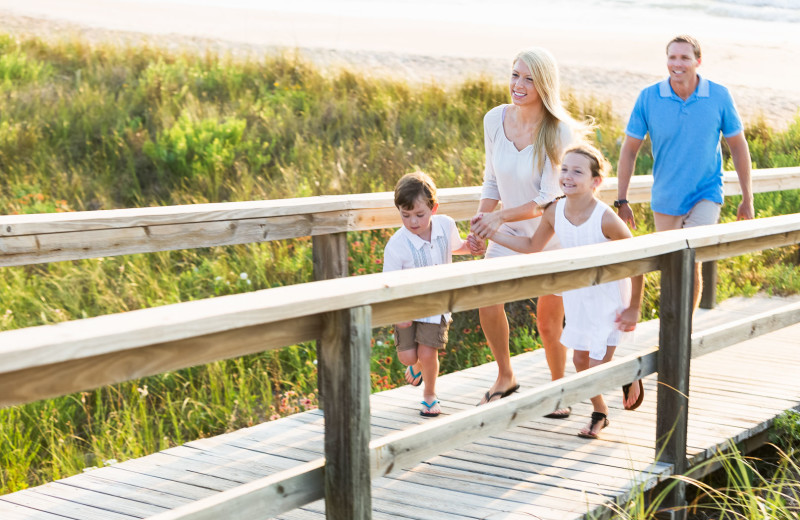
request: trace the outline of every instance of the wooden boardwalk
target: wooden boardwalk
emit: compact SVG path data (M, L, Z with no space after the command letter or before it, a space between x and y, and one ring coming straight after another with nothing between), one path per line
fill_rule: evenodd
M438 456L373 481L373 518L382 519L454 520L459 519L523 520L580 518L606 509L608 502L622 502L640 487L649 488L672 473L669 465L654 464L656 375L645 379L646 398L641 408L633 413L621 410L621 391L607 395L611 423L600 440L588 441L574 435L588 420L591 409L588 400L573 407L572 418L561 420L542 418ZM323 456L322 412L312 411L212 438L199 440L146 457L115 464L21 492L0 496L0 517L4 520L101 520L145 518ZM786 409L800 407L800 323L692 360L688 441L692 465L705 460L731 440L759 445L773 418ZM371 395L371 426L373 439L428 421L418 415L421 389L408 386ZM472 408L495 378L495 365L489 364L442 377L437 386L445 415ZM709 311L699 310L694 319L696 331L785 305L798 299L759 298L734 298ZM550 379L542 351L517 356L512 360L523 391L534 388ZM639 325L631 344L618 348L618 358L657 344L657 320ZM287 520L324 519L324 504L321 500L278 517Z

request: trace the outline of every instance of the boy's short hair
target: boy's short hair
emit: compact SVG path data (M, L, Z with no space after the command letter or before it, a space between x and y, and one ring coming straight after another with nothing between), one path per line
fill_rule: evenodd
M697 39L689 35L683 35L679 35L670 40L666 46L667 54L669 53L669 46L674 43L687 43L691 45L696 59L701 59L701 50L700 45Z
M428 207L432 209L438 202L436 191L436 185L430 176L420 171L406 174L397 182L394 193L394 200L396 208L409 210L413 209L417 199L421 198L426 203Z

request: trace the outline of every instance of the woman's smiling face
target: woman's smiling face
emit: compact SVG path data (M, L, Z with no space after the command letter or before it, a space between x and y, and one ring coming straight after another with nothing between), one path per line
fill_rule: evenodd
M527 105L541 103L541 100L535 86L532 74L528 66L521 60L517 60L512 70L509 87L513 104L522 106Z

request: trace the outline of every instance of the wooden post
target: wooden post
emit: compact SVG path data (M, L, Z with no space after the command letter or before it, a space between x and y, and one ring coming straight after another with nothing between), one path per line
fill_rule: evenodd
M370 375L371 306L362 306L352 309L326 313L324 317L323 330L320 347L325 350L324 362L317 367L323 375L321 388L327 404L324 411L325 425L325 491L326 517L330 520L371 520L371 489L369 445L370 437L370 412L369 407Z
M660 322L658 366L657 416L656 433L656 450L658 461L672 464L674 468L673 475L685 474L687 467L686 445L687 439L689 376L691 353L691 335L693 303L693 287L695 268L695 252L691 249L684 249L662 257L661 276ZM686 505L685 484L679 480L666 496L660 507L665 509L657 518L682 519L686 517Z
M313 280L318 281L344 277L348 277L348 253L347 232L312 236L312 246ZM323 353L317 340L317 371L318 407L323 410L323 387L321 370Z
M702 281L703 281L701 297L699 307L705 309L713 309L716 304L717 269L717 265L716 261L702 262Z

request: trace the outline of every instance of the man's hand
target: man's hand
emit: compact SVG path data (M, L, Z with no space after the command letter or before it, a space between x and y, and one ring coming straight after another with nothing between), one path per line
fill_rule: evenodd
M737 220L747 220L755 218L754 211L753 199L743 199L739 205L737 211Z
M628 203L624 203L617 209L618 215L630 228L635 230L636 226L633 213Z

